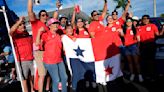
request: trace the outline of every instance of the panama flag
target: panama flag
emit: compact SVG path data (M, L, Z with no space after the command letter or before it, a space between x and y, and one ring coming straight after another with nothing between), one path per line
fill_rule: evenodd
M122 73L120 67L120 57L118 45L117 47L116 44L112 44L115 38L114 36L113 39L109 40L105 39L104 36L102 36L95 38L77 38L76 41L71 40L68 36L64 35L62 38L63 45L65 50L66 58L68 66L69 69L72 74L73 80L75 79L76 80L76 83L81 80L85 78L85 77L89 70L92 73L89 73L90 78L97 83L104 84L105 86L106 82L111 81L117 78L118 77L122 76ZM75 78L74 77L75 75Z

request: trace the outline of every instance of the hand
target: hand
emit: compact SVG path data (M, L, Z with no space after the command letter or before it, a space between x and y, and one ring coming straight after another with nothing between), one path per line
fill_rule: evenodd
M20 18L19 16L19 21L18 22L20 23L24 21L25 19L24 15L23 17L22 15Z
M73 41L75 42L76 41L76 37L72 38Z
M56 3L56 7L59 9L61 6L62 5L59 0L57 0Z
M130 3L132 1L129 0L126 2Z

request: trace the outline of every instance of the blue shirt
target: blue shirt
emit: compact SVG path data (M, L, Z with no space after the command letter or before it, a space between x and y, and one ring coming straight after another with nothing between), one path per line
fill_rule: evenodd
M13 55L11 46L5 46L3 50L4 54L5 52L9 52L9 55L5 56L7 61L10 63L14 63L14 56Z

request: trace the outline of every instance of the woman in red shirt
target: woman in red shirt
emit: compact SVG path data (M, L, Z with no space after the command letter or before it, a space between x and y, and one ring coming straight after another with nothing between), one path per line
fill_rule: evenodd
M61 36L58 34L57 33L59 26L60 23L59 22L57 19L52 18L48 21L48 25L50 30L45 32L44 31L45 31L43 27L40 28L37 36L36 43L38 45L40 44L41 40L45 43L44 46L45 50L43 56L43 60L45 68L47 69L49 73L51 78L52 78L52 92L58 92L58 85L61 80L62 86L62 92L67 92L67 87L66 85L67 81L67 77L65 68L62 57L62 52L63 48L62 47ZM40 32L44 32L41 36L40 34L42 33Z
M82 18L78 18L77 21L77 25L76 23L77 27L75 32L75 36L78 38L90 38L91 37L90 33L89 33L87 28L85 28L84 21Z
M127 58L129 64L130 74L131 72L130 80L133 81L135 76L134 68L136 68L138 76L140 82L144 81L143 80L140 69L139 58L138 54L139 54L138 50L139 51L137 44L138 40L137 42L137 33L136 29L133 25L132 23L132 19L130 18L129 17L126 21L126 23L123 29L124 35L124 40L125 50L125 54ZM133 66L133 62L134 60L134 64Z
M76 25L75 22L76 12L76 8L74 8L73 15L72 14L71 24L73 25L73 29L75 29L75 31L74 36L78 38L90 38L91 36L88 30L85 26L84 20L82 18L78 18L77 21Z

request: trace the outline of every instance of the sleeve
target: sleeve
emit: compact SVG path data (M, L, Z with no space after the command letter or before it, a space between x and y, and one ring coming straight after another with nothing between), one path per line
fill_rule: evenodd
M103 17L101 16L99 16L98 20L101 21L103 21Z
M116 45L116 46L120 47L122 44L121 38L118 36L113 35L112 39L113 37L113 41Z
M32 27L33 27L37 26L38 22L38 19L34 20L36 21L30 21Z
M92 22L89 26L88 31L91 32L95 32L96 27L95 26L94 22Z
M153 25L153 29L154 33L159 32L157 27L154 23Z
M119 21L121 26L125 23L125 22L121 16L118 20Z

